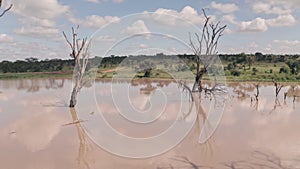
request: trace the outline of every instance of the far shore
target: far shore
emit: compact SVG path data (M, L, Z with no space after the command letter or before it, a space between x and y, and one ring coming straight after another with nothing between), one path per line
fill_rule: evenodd
M38 79L53 78L57 78L72 79L73 77L73 73L72 71L69 71L65 72L36 72L16 73L0 73L0 80L6 80L11 79L9 80L16 79ZM226 76L226 82L234 83L235 82L250 82L248 83L255 82L273 82L273 80L271 79L244 79L241 77ZM140 79L159 80L173 80L172 78L164 77L158 77L152 76L149 78L137 78L137 77L134 79ZM111 72L113 71L109 71L107 72L112 74L110 76L102 77L97 74L96 80L109 80L113 79L113 75ZM296 83L294 82L300 83L300 81L294 80L275 80L278 82L291 83ZM210 81L209 77L204 77L203 81ZM189 79L188 81L193 82L193 79ZM131 78L122 78L125 80Z

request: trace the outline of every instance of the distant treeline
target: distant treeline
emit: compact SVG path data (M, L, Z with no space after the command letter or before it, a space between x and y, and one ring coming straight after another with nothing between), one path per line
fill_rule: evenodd
M37 58L27 58L24 60L18 60L13 62L7 61L2 61L0 64L0 72L5 73L11 73L30 72L51 72L69 70L73 69L74 63L72 60L67 60L55 59L47 60L49 59L39 61Z
M239 54L219 54L221 60L224 64L226 70L234 69L237 65L250 68L257 63L262 62L275 64L279 62L285 63L290 70L285 70L297 75L300 70L300 55L265 55L259 52L253 54L247 54L243 53ZM31 57L24 60L10 61L4 61L0 62L0 72L3 73L36 72L45 72L64 71L68 71L73 70L75 64L73 60L52 59L40 60L36 58ZM142 59L149 56L142 55L138 56L113 56L103 58L99 57L95 57L90 59L88 67L95 66L90 64L96 64L100 68L108 68L115 67L122 62L125 58L130 57L135 57L138 59ZM194 61L195 59L194 55L188 54L181 55L176 55L180 58L184 60L191 69L195 69ZM167 56L162 53L158 53L152 57L158 57L162 58ZM101 62L100 66L98 64Z

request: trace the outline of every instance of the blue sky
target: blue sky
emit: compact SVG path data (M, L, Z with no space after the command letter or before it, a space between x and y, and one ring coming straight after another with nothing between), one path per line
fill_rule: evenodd
M201 28L203 21L202 8L208 8L207 13L215 21L219 20L228 26L220 42L219 53L253 53L258 52L280 54L300 54L299 16L300 0L221 0L217 1L199 0L72 0L4 0L4 4L1 10L10 4L14 4L13 9L0 19L0 60L15 60L30 57L36 57L40 59L51 58L67 59L69 55L69 49L62 35L62 31L70 32L72 26L80 25L79 36L93 36L92 49L93 54L101 56L113 54L117 55L148 54L160 52L169 53L192 53L187 46L188 40L188 33L201 32L196 28ZM147 34L142 36L134 36L135 34Z

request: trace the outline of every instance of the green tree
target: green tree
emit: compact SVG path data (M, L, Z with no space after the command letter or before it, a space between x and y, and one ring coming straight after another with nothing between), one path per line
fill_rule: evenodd
M265 56L260 52L256 52L255 55L256 60L259 61L264 61L265 60Z
M253 66L254 60L254 56L251 55L247 56L247 58L248 68L251 69L252 64Z
M279 71L279 73L288 73L288 69L285 67L281 67Z
M257 68L253 67L255 68L252 68L252 72L254 72L251 74L256 75L258 71Z

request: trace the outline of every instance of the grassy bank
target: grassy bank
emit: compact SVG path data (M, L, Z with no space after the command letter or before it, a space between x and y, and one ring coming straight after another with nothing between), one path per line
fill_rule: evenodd
M230 69L229 63L223 62L224 71L227 81L238 82L252 81L265 82L270 82L274 79L279 82L300 82L300 74L295 75L288 71L285 71L281 68L287 68L286 64L282 63L276 63L278 64L271 63L267 63L261 62L251 66L252 67L246 66L237 66L233 69ZM73 75L72 69L68 71L60 72L37 72L15 73L0 73L0 79L9 79L32 78L72 78L72 73ZM116 70L116 66L108 67L99 69L96 77L100 79L103 78L111 78L117 74ZM151 72L150 78L163 79L171 79L172 77L166 72L162 70L158 69L153 69ZM136 73L136 77L140 76L140 77L144 75L144 71L140 71ZM204 76L204 80L209 80L209 76ZM193 69L191 71L195 74L197 70ZM176 67L176 64L171 66Z
M260 62L262 63L257 63L249 68L248 66L244 67L240 66L234 70L225 70L226 77L228 81L264 81L268 82L274 80L282 82L300 82L300 74L292 74L285 63L275 63L277 64L272 63L268 63ZM228 67L228 64L224 64L224 67Z
M74 72L28 72L24 73L0 73L0 79L14 79L31 78L72 78L72 73Z

